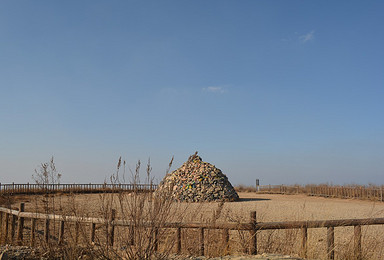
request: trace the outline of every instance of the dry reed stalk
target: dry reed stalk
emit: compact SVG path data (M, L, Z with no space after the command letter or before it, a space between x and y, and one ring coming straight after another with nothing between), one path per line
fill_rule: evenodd
M182 221L184 217L176 202L171 197L171 192L154 195L152 192L143 192L138 188L129 193L121 191L115 194L100 194L100 212L106 220L113 210L116 209L116 217L129 227L116 227L114 246L110 243L100 243L99 251L101 255L127 259L166 259L172 251L175 243L175 237L169 230L159 227L168 222L173 222ZM125 179L125 169L126 163L119 158L116 173L110 177L111 183L118 184L122 183ZM137 162L135 170L131 172L131 184L140 184L140 177L141 161ZM151 170L150 161L147 161L145 183L152 184L153 180L151 176ZM105 227L106 234L110 232L111 224L106 222ZM170 162L169 168L172 166Z

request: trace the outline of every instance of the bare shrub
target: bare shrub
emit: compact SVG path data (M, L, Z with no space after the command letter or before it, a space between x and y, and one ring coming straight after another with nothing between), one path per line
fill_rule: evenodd
M171 191L153 194L153 191L145 192L140 187L139 183L152 184L153 180L151 176L152 169L149 160L146 166L146 171L145 180L141 182L140 170L142 166L140 161L138 161L134 171L131 171L130 182L133 186L133 191L129 192L120 191L115 194L107 194L105 193L100 195L100 212L106 221L104 225L105 234L111 234L111 228L110 216L115 214L116 219L119 219L124 227L119 227L116 231L116 236L113 246L111 241L101 241L100 237L96 237L100 245L97 250L104 257L108 257L130 259L166 259L173 249L175 236L170 234L169 230L161 228L165 223L172 222L180 222L183 218L183 214L181 214L177 203L171 198ZM117 165L116 173L112 175L110 179L111 183L116 185L124 183L126 170L126 162L120 158ZM171 168L172 160L169 166Z
M35 197L35 211L38 212L41 210L39 208L41 204L43 207L43 212L47 214L57 214L56 210L57 208L55 195L50 193L54 184L60 184L60 180L62 175L57 169L54 161L54 157L51 157L50 161L40 165L39 169L35 169L35 173L32 178L40 188L44 196ZM40 225L42 229L45 224L40 220L37 224L37 235L38 243L43 249L45 251L45 255L52 258L57 256L58 252L55 250L58 243L57 236L53 235L58 232L56 223L50 223L50 236L54 239L50 239L49 238L47 242L42 231L39 231ZM59 201L61 202L61 198Z

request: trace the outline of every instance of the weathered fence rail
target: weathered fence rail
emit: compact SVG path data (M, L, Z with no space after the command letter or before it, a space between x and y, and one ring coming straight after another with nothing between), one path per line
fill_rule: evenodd
M384 202L383 194L384 190L383 186L341 186L319 185L307 185L303 186L299 185L259 185L256 187L256 191L262 193L268 193L291 194L306 194L312 196L330 197L341 198L345 198L366 199L380 201Z
M307 185L303 186L299 185L258 185L255 191L262 193L296 194L306 194L312 196L332 197L341 198L346 198L367 199L379 201L384 201L384 186L376 186L372 187L368 186L338 186L316 185ZM91 193L124 191L140 190L144 191L149 190L155 190L158 186L155 184L109 184L105 183L101 184L32 184L29 183L25 184L11 183L13 184L4 184L0 183L0 194L28 194L51 193L57 192L68 193Z
M258 233L264 230L283 229L301 229L301 246L300 255L306 258L307 251L308 229L313 228L327 228L327 234L326 238L327 248L327 259L335 259L334 227L354 226L354 255L355 259L362 259L362 251L361 238L362 236L361 227L365 225L384 225L384 218L354 219L330 220L306 221L266 222L257 222L256 213L254 210L250 215L250 221L247 223L168 223L157 224L155 228L169 228L176 229L176 244L177 253L181 253L181 229L198 229L199 243L199 251L200 255L204 255L206 245L204 237L204 230L209 229L217 229L222 230L223 234L222 238L224 246L229 244L229 230L236 230L249 231L249 252L252 254L258 254ZM36 222L39 220L44 222L44 226L43 237L47 243L52 236L50 234L50 227L54 221L59 223L59 235L56 239L59 243L63 243L64 237L64 229L66 222L76 223L76 225L87 224L89 227L89 235L91 242L94 242L96 224L106 224L110 225L110 231L106 233L106 240L112 247L114 243L114 231L115 227L129 227L138 228L134 223L126 220L122 220L114 219L116 211L112 209L112 215L108 219L102 218L97 218L59 215L30 212L24 212L25 208L22 202L18 210L14 210L0 207L0 242L11 243L16 242L21 245L23 238L24 229L30 232L30 244L34 247L36 231ZM153 227L154 223L141 223L140 228ZM31 223L30 227L25 227L24 224L27 219L30 219Z
M0 183L0 194L28 194L51 193L59 192L66 193L94 193L105 192L128 191L136 190L148 191L146 190L152 191L156 189L157 185L153 184L106 184L108 183L100 184L57 184L19 184L15 183L9 184L4 184Z

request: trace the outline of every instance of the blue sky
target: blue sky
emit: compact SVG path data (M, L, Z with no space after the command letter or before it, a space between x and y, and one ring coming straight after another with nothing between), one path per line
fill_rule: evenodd
M262 184L328 183L343 184L384 184L384 30L384 3L380 1L94 1L0 1L0 182L31 182L34 169L54 156L56 165L63 174L62 182L102 182L113 173L119 156L123 157L132 169L138 159L145 161L151 159L154 177L159 181L164 176L169 160L175 155L174 170L197 150L204 160L214 164L225 173L233 184L253 185L257 177Z

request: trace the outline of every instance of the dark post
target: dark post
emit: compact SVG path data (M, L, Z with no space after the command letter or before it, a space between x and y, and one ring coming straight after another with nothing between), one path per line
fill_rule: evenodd
M223 239L224 251L224 255L228 255L229 253L229 230L227 229L223 229L222 237Z
M32 218L31 221L31 237L30 246L33 247L34 247L35 243L35 235L36 223L36 219Z
M129 227L130 241L130 245L134 245L135 241L135 230L133 225L130 225Z
M10 215L11 214L7 213L5 215L5 226L4 237L5 243L8 243L9 239L8 241L9 225L9 219Z
M22 217L18 217L18 223L17 234L17 238L18 244L21 244L22 242L23 236L24 222L24 218ZM25 204L24 203L20 203L19 210L19 212L24 212L25 208Z
M1 245L3 234L3 215L4 213L0 211L0 243ZM1 187L1 182L0 185Z
M176 231L176 237L177 245L176 243L177 254L180 254L181 252L181 229L179 226Z
M64 228L65 224L64 220L62 220L60 221L59 236L59 242L58 242L60 246L63 242L64 236Z
M110 217L110 230L109 237L108 241L110 246L113 246L114 240L114 226L113 222L115 218L116 214L116 210L114 209L112 209Z
M11 241L13 244L15 236L16 222L17 216L13 215L11 215Z
M256 192L260 191L259 190L259 179L256 179Z
M91 223L90 239L90 242L93 243L94 243L95 239L95 233L96 225L95 223Z
M251 219L251 220L250 224L252 225L252 229L250 232L250 238L251 242L250 249L250 254L253 255L257 255L257 239L256 226L257 222L256 215L256 211L252 211L250 215Z
M356 260L361 260L362 258L361 241L361 226L355 226L354 229L354 255Z
M329 260L334 260L334 227L328 227L327 230L327 255Z
M204 250L205 252L204 247L205 247L204 242L204 228L199 228L199 234L200 240L199 238L200 246L200 255L203 256L204 256Z
M44 238L46 243L50 242L49 241L49 226L50 222L49 218L47 218L45 219L44 234Z
M158 227L155 227L154 230L154 250L157 251L158 251L158 235L159 231Z
M302 236L301 253L301 257L306 258L307 256L307 242L308 236L307 227L303 227L301 230Z

